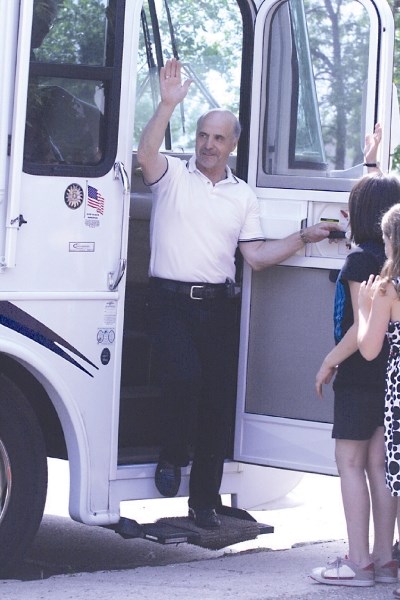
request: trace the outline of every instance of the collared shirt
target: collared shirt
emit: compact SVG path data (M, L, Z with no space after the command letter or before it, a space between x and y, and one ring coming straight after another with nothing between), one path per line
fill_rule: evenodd
M178 158L167 156L167 170L160 180L151 185L153 196L153 206L151 220L151 255L149 272L150 276L190 282L224 283L227 278L235 279L235 267L234 258L238 242L245 241L265 240L260 223L258 200L248 184L237 178L227 166L227 177L214 185L208 178L197 169L194 155L188 163Z

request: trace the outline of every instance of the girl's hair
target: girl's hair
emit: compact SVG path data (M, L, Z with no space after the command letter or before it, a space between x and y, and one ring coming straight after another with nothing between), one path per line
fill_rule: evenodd
M393 175L377 174L363 176L352 189L349 199L349 215L351 231L351 238L356 245L371 240L381 241L382 237L381 224L381 220L384 213L393 205L400 202L400 179Z
M392 256L387 259L383 267L381 275L383 279L381 289L385 289L388 281L392 281L398 295L400 298L400 280L398 283L397 279L400 275L400 202L391 207L384 215L382 219L381 226L383 234L390 240L392 249Z

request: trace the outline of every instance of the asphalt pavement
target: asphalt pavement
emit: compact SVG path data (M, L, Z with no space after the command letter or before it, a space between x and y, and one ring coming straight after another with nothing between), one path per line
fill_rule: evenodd
M50 485L45 517L31 551L9 579L0 580L0 598L6 600L131 600L228 600L233 599L250 600L283 599L292 600L328 598L391 599L396 585L377 584L372 588L359 588L327 586L313 582L309 576L311 569L347 552L345 527L340 497L339 479L332 477L306 475L295 489L284 498L266 506L264 510L250 511L257 521L274 525L275 531L248 542L242 542L221 550L210 550L186 544L164 546L141 539L126 540L109 530L81 525L72 521L67 515L67 496L68 480L58 464L50 466ZM187 506L185 498L128 503L124 506L125 516L133 516L140 522L151 513L160 516L184 514Z

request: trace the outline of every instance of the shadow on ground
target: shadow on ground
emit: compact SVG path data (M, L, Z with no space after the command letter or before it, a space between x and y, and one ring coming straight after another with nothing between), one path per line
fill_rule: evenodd
M56 575L103 571L131 569L146 566L160 566L215 558L233 552L229 548L220 550L211 550L185 543L164 545L141 539L124 539L113 531L99 527L88 526L77 523L66 517L45 515L35 540L25 559L11 570L4 579L15 579L23 581L30 581L47 578ZM265 536L265 543L268 544L268 536Z

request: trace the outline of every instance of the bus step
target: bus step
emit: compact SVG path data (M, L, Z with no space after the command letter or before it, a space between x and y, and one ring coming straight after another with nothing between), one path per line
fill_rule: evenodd
M160 521L154 523L144 524L143 527L145 539L163 544L167 544L188 543L195 544L200 535L196 532L181 526Z
M165 517L153 523L140 524L133 520L122 517L119 522L113 529L124 538L140 538L166 545L170 544L187 543L214 550L220 549L241 542L255 539L260 535L274 532L274 526L259 523L244 510L230 507L220 506L217 511L221 522L221 528L208 530L197 527L188 517Z
M218 515L221 522L221 527L213 530L206 530L198 527L188 517L177 517L160 519L157 523L166 523L187 529L198 535L189 543L209 549L217 550L244 541L256 539L260 534L273 533L274 529L273 526L258 523L251 515L244 510L225 506L221 506L217 510Z
M139 538L145 539L163 544L194 543L198 535L196 532L177 525L160 521L155 523L139 524L134 520L122 517L117 525L113 526L114 531L126 539Z

